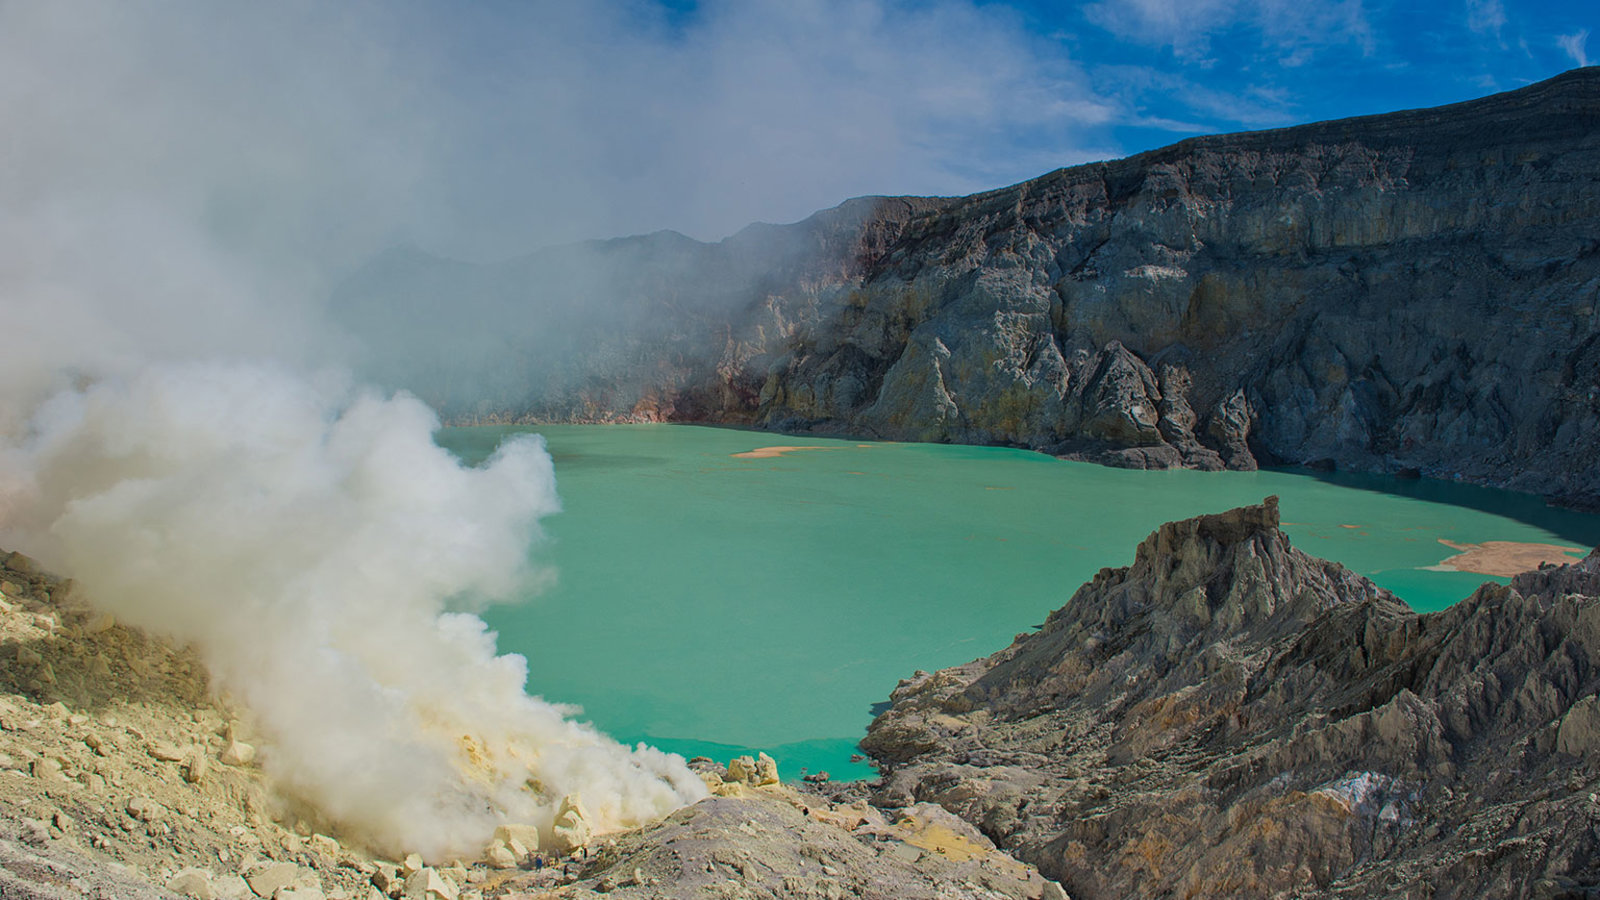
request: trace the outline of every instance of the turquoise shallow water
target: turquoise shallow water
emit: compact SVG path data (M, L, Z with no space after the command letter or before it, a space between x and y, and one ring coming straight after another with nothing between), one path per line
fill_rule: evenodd
M763 748L778 758L786 777L825 768L836 778L871 774L848 758L872 714L901 677L986 656L1037 624L1101 567L1128 564L1136 543L1163 522L1280 496L1284 529L1301 550L1339 561L1400 595L1418 609L1439 609L1469 594L1486 576L1427 570L1455 552L1438 542L1520 541L1590 547L1600 541L1600 518L1547 508L1538 498L1446 483L1295 473L1136 472L1068 462L1008 448L835 441L683 425L445 429L438 440L470 463L482 460L509 433L530 429L546 436L565 511L545 521L549 538L531 553L558 572L554 586L520 604L494 607L485 614L504 651L528 656L530 692L583 707L585 717L620 739L719 758ZM734 453L783 444L825 447L766 459L736 459Z

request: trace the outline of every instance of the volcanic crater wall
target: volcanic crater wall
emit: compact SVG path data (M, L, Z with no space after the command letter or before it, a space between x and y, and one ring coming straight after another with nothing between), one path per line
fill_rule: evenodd
M1600 302L1600 69L1588 67L1521 90L1453 106L1251 133L1198 138L1127 159L1063 169L1015 186L965 198L860 198L791 226L753 226L715 245L665 233L562 248L496 266L464 266L412 253L389 255L350 280L335 301L343 320L367 335L376 375L414 389L458 420L694 421L891 439L1006 444L1131 467L1249 468L1266 461L1458 478L1549 494L1577 506L1600 503ZM405 321L420 313L431 325L373 335L372 320Z

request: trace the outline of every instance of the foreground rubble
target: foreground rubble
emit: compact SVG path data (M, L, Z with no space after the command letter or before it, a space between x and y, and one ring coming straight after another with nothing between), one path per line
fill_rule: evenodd
M0 865L4 897L106 896L126 897L182 895L236 899L284 894L283 900L323 897L369 898L373 863L318 832L298 812L272 795L240 718L209 693L205 673L197 658L96 613L74 595L72 583L38 571L27 557L0 552L0 811Z
M0 553L0 899L23 899L192 897L204 900L471 900L612 894L622 897L837 897L928 898L958 896L1055 900L1065 895L1029 865L1018 863L971 826L938 807L925 805L890 814L867 805L859 788L833 785L834 798L780 784L775 762L766 756L693 764L715 796L645 829L608 836L591 833L580 797L564 798L549 831L510 823L496 831L480 859L428 867L417 855L387 861L322 831L312 810L300 809L273 793L245 718L209 692L205 671L196 657L93 612L69 582L41 572L25 556Z

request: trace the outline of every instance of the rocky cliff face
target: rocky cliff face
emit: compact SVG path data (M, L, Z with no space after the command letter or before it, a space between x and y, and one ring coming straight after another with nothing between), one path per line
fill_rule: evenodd
M392 328L376 341L378 369L462 417L708 421L896 439L1010 444L1132 467L1252 468L1259 459L1461 478L1555 495L1580 506L1600 499L1600 289L1600 70L1591 67L1514 92L1447 107L1253 133L1199 138L1127 159L1064 169L1020 185L962 199L860 199L793 226L756 226L713 246L666 234L561 249L496 267L455 267L418 257L375 264L341 293L338 306L357 331L375 319L432 318L424 336Z
M1141 544L1131 567L1103 570L1035 633L990 658L902 682L863 744L888 770L875 801L887 805L932 802L960 815L1082 900L1117 897L1383 896L1444 898L1592 896L1600 877L1600 550L1581 563L1523 574L1506 587L1490 584L1449 610L1421 616L1363 578L1294 550L1279 529L1275 497L1263 505L1166 525Z

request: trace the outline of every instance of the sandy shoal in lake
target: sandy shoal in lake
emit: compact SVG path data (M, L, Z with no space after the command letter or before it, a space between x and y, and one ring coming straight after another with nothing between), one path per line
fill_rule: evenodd
M818 446L802 446L780 445L757 448L749 451L731 454L732 458L751 459L767 459L779 457L787 453L803 451L825 451L837 448Z
M1489 541L1481 543L1459 543L1440 538L1439 542L1459 552L1435 566L1427 567L1434 570L1466 572L1503 577L1508 577L1537 568L1542 563L1564 564L1575 561L1586 551L1580 548L1560 545L1503 541Z

